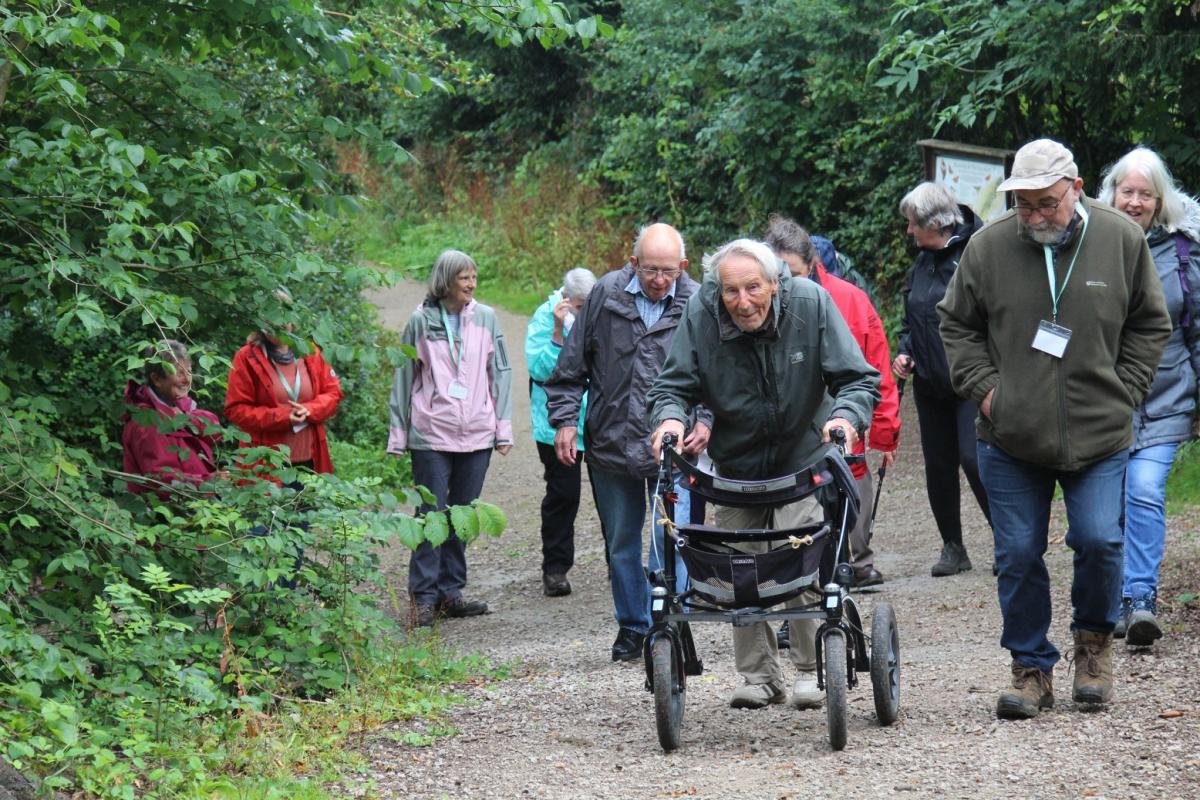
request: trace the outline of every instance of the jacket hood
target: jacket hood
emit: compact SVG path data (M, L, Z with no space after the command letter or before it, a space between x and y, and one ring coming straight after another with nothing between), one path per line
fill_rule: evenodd
M190 395L182 398L173 405L163 402L153 391L150 386L130 380L127 384L124 394L124 404L141 408L155 408L163 413L172 414L180 412L189 413L195 408L195 401ZM123 418L128 419L128 413Z
M958 204L958 208L963 218L963 222L957 225L947 242L939 249L921 248L933 253L940 253L957 248L961 248L972 235L982 227L982 222L970 207L963 204Z
M1184 210L1184 217L1175 226L1158 226L1147 233L1147 238L1153 244L1171 234L1178 232L1182 233L1194 242L1200 242L1200 202L1193 198L1184 196L1183 200Z

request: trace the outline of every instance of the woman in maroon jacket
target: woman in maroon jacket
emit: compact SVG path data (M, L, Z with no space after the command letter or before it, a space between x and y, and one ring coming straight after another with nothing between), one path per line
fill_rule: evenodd
M219 438L219 423L215 414L198 408L190 393L192 380L191 363L185 346L176 340L167 340L143 354L147 357L145 385L129 380L124 399L128 409L122 434L124 472L148 477L149 481L129 481L129 489L137 494L160 486L160 494L165 494L164 485L179 482L197 485L220 473L215 469L214 448ZM182 415L187 421L174 419ZM157 418L146 412L157 412Z
M293 466L309 468L318 473L333 473L333 468L323 423L334 414L343 395L338 377L313 344L311 355L298 359L287 344L264 332L253 332L234 358L229 376L224 412L229 420L251 436L249 446L288 446Z

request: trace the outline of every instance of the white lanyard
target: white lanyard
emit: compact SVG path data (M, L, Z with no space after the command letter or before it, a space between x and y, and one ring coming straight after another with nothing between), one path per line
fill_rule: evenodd
M449 349L456 376L459 371L459 366L461 355L461 337L456 339L454 332L451 328L448 316L444 307L439 304L442 320L446 331ZM460 312L460 330L461 328L461 310Z
M1070 278L1084 240L1088 224L1089 215L1081 199L1076 206L1076 210L1079 214L1083 222L1083 228L1061 288L1056 288L1056 276L1054 266L1054 257L1052 249L1049 245L1043 245L1052 305L1052 321L1057 323L1057 313L1059 302Z

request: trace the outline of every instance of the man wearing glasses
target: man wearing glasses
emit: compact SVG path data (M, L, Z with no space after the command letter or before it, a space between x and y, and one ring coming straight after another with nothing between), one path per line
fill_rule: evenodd
M639 659L650 622L650 587L642 564L642 532L657 465L651 449L645 411L645 395L662 367L688 298L700 287L684 273L688 264L681 234L669 225L658 223L641 229L628 264L600 279L586 301L549 379L544 383L550 426L556 429L555 448L559 461L572 466L579 456L576 448L577 424L583 393L588 393L585 439L589 477L607 541L614 605L619 631L611 653L614 662ZM698 454L707 445L712 415L702 408L696 408L697 420L684 440L685 453Z
M1045 563L1050 508L1056 483L1062 486L1068 525L1066 541L1075 553L1073 582L1074 702L1083 707L1107 703L1112 697L1111 640L1119 610L1123 555L1121 516L1124 473L1132 438L1132 412L1149 388L1171 329L1160 283L1141 228L1116 210L1086 197L1071 152L1057 142L1041 138L1017 151L1011 176L998 188L1015 194L1015 209L974 235L938 309L954 390L980 405L977 423L979 470L988 494L994 532L999 601L1003 620L1001 646L1011 651L1012 685L998 696L997 716L1023 720L1053 706L1052 670L1061 655L1047 637L1051 620L1050 578Z

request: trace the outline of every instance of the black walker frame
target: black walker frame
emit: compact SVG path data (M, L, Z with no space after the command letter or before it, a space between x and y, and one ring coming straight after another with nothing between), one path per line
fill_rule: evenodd
M793 475L759 481L738 481L716 477L693 466L675 451L676 438L669 434L664 438L659 466L655 514L661 501L663 520L661 537L662 571L652 576L651 607L652 623L644 644L647 689L654 694L659 741L666 752L678 747L688 677L704 672L689 628L692 622L726 622L738 627L763 622L804 619L821 619L816 635L817 686L825 692L830 745L836 751L844 748L847 736L847 690L858 685L857 672L871 672L875 710L880 723L887 726L897 719L899 707L899 643L894 611L886 601L875 605L871 634L865 632L858 606L851 596L854 572L847 559L848 536L860 512L856 485L844 454L844 437L838 437L819 459ZM798 529L724 529L701 525L674 525L675 471L683 474L690 491L717 505L740 507L778 506L815 495L824 512L824 522ZM719 563L726 552L730 563L713 586L689 579L688 589L677 593L676 556L695 562L700 555ZM809 573L808 579L794 579L781 585L768 576L766 592L759 568L768 569L764 555L778 566L781 558L790 560L791 575ZM789 541L790 555L783 547L759 555L739 553L729 543ZM814 587L814 576L820 599L791 608L775 607Z

